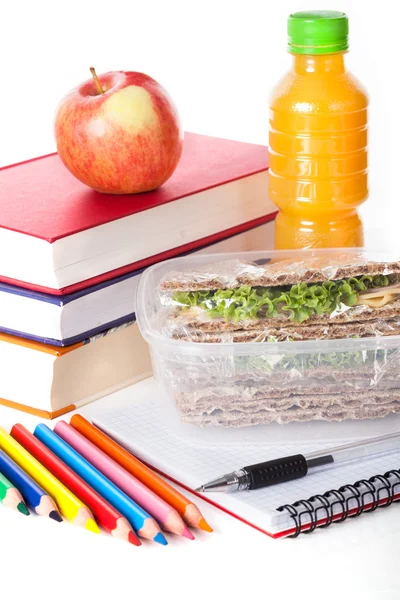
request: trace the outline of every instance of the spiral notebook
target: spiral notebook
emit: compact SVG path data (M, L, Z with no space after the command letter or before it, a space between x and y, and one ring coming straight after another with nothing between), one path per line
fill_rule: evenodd
M301 479L263 489L229 494L219 493L198 495L220 509L274 538L294 536L353 517L400 500L400 449L362 461L358 460L341 466L310 474ZM212 478L247 465L287 455L311 452L345 443L343 439L309 443L285 443L229 444L225 445L199 444L180 437L166 425L160 406L160 400L153 399L119 408L91 417L96 425L139 458L170 479L190 491Z

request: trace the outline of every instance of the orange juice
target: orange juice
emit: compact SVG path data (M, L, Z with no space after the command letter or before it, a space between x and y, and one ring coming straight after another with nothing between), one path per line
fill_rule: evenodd
M368 198L367 166L367 112L368 98L361 84L345 67L344 55L348 47L348 20L345 14L331 11L311 11L290 15L288 23L289 51L293 56L292 68L277 85L273 92L270 104L270 131L269 136L270 158L269 191L272 200L280 210L276 221L275 248L334 247L354 247L363 245L363 227L356 208Z

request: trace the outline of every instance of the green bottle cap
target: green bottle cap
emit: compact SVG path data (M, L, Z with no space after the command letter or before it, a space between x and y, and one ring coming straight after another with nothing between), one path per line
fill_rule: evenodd
M290 53L297 54L307 54L311 55L322 54L330 54L342 52L348 50L348 18L346 14L342 12L330 11L305 11L291 14L288 19L288 49Z

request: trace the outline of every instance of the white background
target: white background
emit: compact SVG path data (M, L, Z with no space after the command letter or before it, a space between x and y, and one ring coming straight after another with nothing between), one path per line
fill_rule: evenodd
M398 1L334 0L319 6L288 0L200 0L89 1L85 0L9 1L0 4L0 165L4 165L55 150L52 129L54 110L64 93L89 77L89 66L93 64L99 73L111 70L137 70L149 74L165 86L177 103L185 130L259 143L267 144L268 98L270 89L291 63L286 51L286 17L292 11L316 8L344 10L350 17L351 51L347 58L348 67L366 84L371 96L370 131L371 196L365 212L374 224L383 219L396 224L398 202L400 118L399 67L399 32L400 7ZM34 518L26 519L0 509L0 590L14 590L14 598L101 598L170 597L215 598L219 597L334 598L398 599L400 595L399 550L400 531L399 506L292 541L273 541L207 506L204 513L216 528L216 535L199 535L197 542L174 540L167 549L148 544L142 549L128 547L105 536L94 536L64 524L59 526ZM16 421L16 416L3 409L0 418ZM19 414L20 421L31 424L31 420Z

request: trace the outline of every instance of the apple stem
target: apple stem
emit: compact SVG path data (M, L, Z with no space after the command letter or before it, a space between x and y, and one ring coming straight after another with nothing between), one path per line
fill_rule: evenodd
M90 71L94 80L97 90L99 94L104 94L104 91L101 85L97 75L94 67L90 67Z

